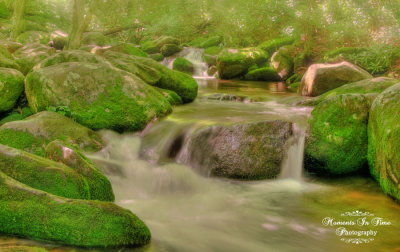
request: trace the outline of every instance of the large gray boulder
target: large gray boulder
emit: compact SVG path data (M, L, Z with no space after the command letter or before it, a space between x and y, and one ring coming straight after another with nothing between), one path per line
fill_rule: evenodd
M267 121L263 122L238 124L239 125L213 126L205 128L193 134L190 138L188 144L188 156L186 161L193 167L201 173L206 175L240 179L255 179L274 178L278 176L280 172L281 163L285 156L286 150L286 143L292 132L292 127L291 123L282 121Z
M298 90L298 94L305 96L318 96L326 92L339 87L345 84L359 81L361 80L373 78L373 76L366 71L348 62L344 62L339 63L335 64L315 64L310 66L307 71L304 75Z

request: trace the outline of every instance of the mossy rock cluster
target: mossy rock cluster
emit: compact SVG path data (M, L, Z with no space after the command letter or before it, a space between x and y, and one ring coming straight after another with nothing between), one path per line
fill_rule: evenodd
M162 36L159 38L154 40L150 40L144 41L140 43L141 47L142 50L149 54L156 54L161 52L161 48L165 45L172 45L179 46L180 42L179 40L173 37L167 36Z
M27 31L21 34L16 38L16 42L18 42L25 45L30 44L40 43L41 44L47 44L50 40L50 36L48 33L41 31Z
M288 45L290 45L294 43L295 40L296 39L288 37L290 38L278 38L271 40L265 42L259 45L258 47L263 50L269 55L271 55L283 46Z
M83 34L82 39L82 45L91 45L102 46L111 45L113 41L102 33L100 32L87 32Z
M128 43L123 43L111 47L109 50L114 51L121 53L124 53L130 55L142 57L148 57L148 54L142 50L138 47L132 44Z
M18 99L21 95L24 90L24 81L25 77L22 73L14 69L0 67L0 113L8 112L13 109Z
M244 76L248 72L249 68L255 65L260 67L265 66L269 56L262 51L256 48L247 48L245 49L226 49L219 54L216 60L218 71L220 78L225 79L231 79L237 77Z
M164 57L168 57L173 55L181 51L181 49L178 45L174 44L166 44L161 47L160 52Z
M19 69L22 73L26 75L29 71L31 71L33 67L43 60L56 53L56 49L49 47L45 45L37 44L29 44L19 49L13 54L16 59L16 63L18 64L20 68Z
M245 80L256 81L279 81L282 79L281 78L275 69L268 67L264 67L262 68L258 68L254 70L250 71L246 74L244 78Z

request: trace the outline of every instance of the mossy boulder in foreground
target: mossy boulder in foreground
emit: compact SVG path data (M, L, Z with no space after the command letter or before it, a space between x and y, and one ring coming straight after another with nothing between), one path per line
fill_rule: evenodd
M234 125L218 126L213 126L204 128L193 134L189 140L188 147L188 162L193 168L206 175L225 177L239 179L253 179L276 178L280 172L281 163L285 156L286 150L286 143L292 132L292 126L290 122L276 121L266 121L257 123L246 123Z
M67 144L83 150L92 151L97 151L104 147L103 139L95 132L58 113L47 111L42 111L23 120L10 122L6 123L0 127L0 143L19 149L27 151L41 156L45 156L45 151L44 149L47 144L57 139L62 140Z
M370 111L368 127L368 161L371 173L379 183L384 192L400 201L400 114L400 83L387 89L378 96L373 103Z
M38 189L63 197L79 199L91 199L88 185L86 179L77 172L67 166L29 153L0 144L0 171L16 180L29 186Z
M307 140L305 152L305 168L320 174L328 174L337 175L355 172L366 167L367 161L367 147L368 143L367 132L368 113L370 105L368 98L362 95L356 94L343 94L328 99L316 106L312 113L312 118L310 121L310 136Z
M98 247L138 246L147 244L150 240L151 236L150 232L146 225L137 217L129 211L121 208L112 203L108 202L77 200L64 198L52 195L42 191L31 188L11 178L0 172L0 232L11 235L16 235L32 239L52 241L75 246Z
M0 113L10 111L15 105L18 99L24 90L24 79L25 79L24 75L15 69L5 68L0 67Z
M361 80L374 78L373 76L366 71L348 62L342 62L335 64L315 64L310 66L307 71L304 75L302 79L301 84L298 90L298 93L304 96L318 96L326 92L339 87L345 84L350 83L356 82Z
M119 70L103 64L98 64L78 62L57 64L49 67L38 69L32 72L27 76L26 81L25 90L31 109L35 112L43 111L50 107L58 107L62 106L68 108L71 117L81 124L95 130L102 129L110 129L118 131L131 131L143 129L153 118L165 115L171 112L172 108L168 102L161 94L137 77L128 72Z

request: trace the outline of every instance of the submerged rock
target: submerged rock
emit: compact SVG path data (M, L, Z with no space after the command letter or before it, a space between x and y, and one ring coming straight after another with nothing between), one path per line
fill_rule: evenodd
M0 172L6 174L16 180L33 188L45 191L55 195L71 198L80 199L89 199L91 198L88 185L86 179L81 175L67 166L29 153L0 144Z
M350 63L346 62L342 62L335 64L315 64L310 66L307 71L304 75L298 90L299 94L306 96L317 96L348 83L351 83L366 79L370 79L374 77L366 71Z
M368 142L367 131L368 114L370 106L370 103L367 97L357 94L343 94L327 99L316 106L312 113L312 118L310 121L310 136L307 140L305 151L305 168L317 173L338 175L355 172L365 168L367 164L367 146Z
M118 131L131 131L143 129L153 118L165 115L171 112L172 108L168 102L161 94L138 78L130 73L100 64L77 62L69 62L38 69L32 72L27 76L25 88L30 107L35 112L46 110L49 107L64 107L70 112L70 116L79 123L95 130L102 129L110 129Z
M137 217L129 211L121 208L110 202L90 201L63 198L49 194L43 191L34 189L23 184L15 180L0 172L0 222L0 232L6 234L41 240L59 242L64 244L76 246L94 247L138 246L147 244L150 240L151 236L150 232L146 225Z
M368 160L371 173L378 182L385 193L399 200L400 200L400 126L400 83L387 89L378 96L372 105L370 112L368 126Z
M205 128L193 134L190 138L188 144L188 153L187 162L193 167L201 173L206 175L240 179L255 179L274 178L279 175L281 163L284 158L286 151L286 142L291 134L291 123L280 121L266 121L264 122L222 126L213 126Z
M17 70L8 68L4 68L0 67L0 113L6 112L12 110L16 103L18 99L24 90L24 82L25 76Z

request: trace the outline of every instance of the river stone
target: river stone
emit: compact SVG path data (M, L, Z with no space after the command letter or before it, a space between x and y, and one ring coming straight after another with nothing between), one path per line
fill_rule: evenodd
M173 55L181 51L181 49L178 45L172 44L166 44L161 47L160 51L163 56L168 57Z
M369 114L368 133L368 160L370 168L370 172L379 183L384 192L400 201L400 123L400 83L387 89L378 96L373 103Z
M305 151L305 167L309 170L321 174L328 174L337 175L350 173L358 171L366 167L367 161L367 147L368 143L367 130L368 115L370 104L369 99L363 95L355 94L343 94L328 99L318 104L312 112L312 119L310 119L310 135L307 139Z
M32 187L33 188L45 191L55 195L71 198L80 199L90 199L90 194L88 185L86 179L81 175L69 167L65 165L37 156L27 152L16 149L0 144L0 171L18 181Z
M144 57L148 57L148 54L146 53L136 46L132 44L128 43L123 43L111 47L107 50L114 51L121 53L124 53L130 55Z
M370 94L376 96L381 93L386 89L391 86L400 82L399 80L390 78L382 77L377 77L377 78L362 80L357 82L346 84L342 86L327 92L318 97L318 103L319 103L329 98L342 94Z
M46 157L56 162L62 163L66 165L76 171L83 176L84 176L87 181L89 188L90 195L90 199L94 199L104 201L114 201L115 198L112 189L110 181L104 176L92 162L79 151L69 146L66 146L63 142L59 140L55 140L47 145L45 149L46 153Z
M351 83L366 79L370 79L374 77L366 71L348 62L344 62L339 63L335 64L315 64L310 66L307 71L304 75L298 90L299 94L306 96L317 96L348 83Z
M102 129L110 129L118 131L130 131L141 130L155 117L163 116L171 112L172 109L169 103L161 94L138 78L130 73L100 64L87 63L81 62L71 62L53 65L49 67L38 69L27 75L25 89L30 108L35 112L46 110L49 107L66 107L71 112L70 116L79 123L95 130Z
M264 68L259 68L248 72L245 76L245 80L256 81L280 81L281 79L280 75L279 75L275 69L268 67L262 67Z
M184 73L169 69L152 59L148 58L138 57L119 53L110 51L106 51L103 56L114 66L120 69L127 71L136 75L148 84L157 87L173 91L179 95L184 103L192 102L197 97L198 85L196 81L190 76Z
M178 71L192 75L194 71L194 67L192 63L188 60L184 58L180 57L179 57L175 59L173 63L173 69Z
M201 173L206 175L240 179L253 179L276 178L280 172L281 163L285 156L286 150L286 143L291 134L291 123L282 121L266 121L257 123L246 123L234 125L218 126L213 126L205 128L193 134L190 138L188 144L188 158L187 162L195 169Z
M267 62L268 56L265 52L260 49L254 48L246 48L244 49L228 49L224 50L218 55L217 60L217 65L218 71L220 78L225 79L230 79L241 76L247 73L248 69L252 66L256 64L261 66Z
M87 151L97 151L103 148L104 144L102 138L95 132L58 113L47 111L42 111L23 120L10 122L6 123L0 127L0 143L19 149L27 151L41 156L45 156L44 147L50 142L59 139L68 144Z
M0 224L0 232L5 234L47 241L52 241L74 246L95 247L138 246L147 244L150 240L151 235L149 230L145 224L137 217L129 211L117 206L111 202L91 201L64 198L52 195L43 191L34 189L15 180L0 172Z
M276 52L272 55L271 60L271 66L278 74L281 78L281 79L285 80L291 76L293 72L294 68L294 63L289 51L287 47L282 47Z
M53 48L49 47L45 45L37 44L29 44L17 50L14 54L15 58L16 58L16 62L20 67L20 71L24 74L26 75L33 67L41 61L54 54L57 51Z
M6 112L12 110L16 103L18 99L24 90L24 80L25 78L23 74L18 71L14 69L0 67L0 113Z

